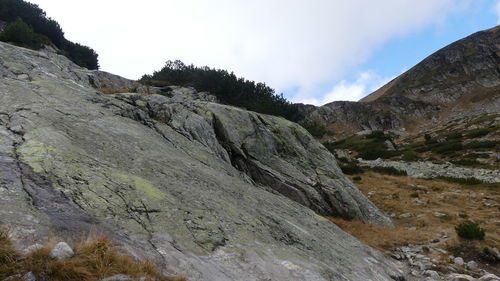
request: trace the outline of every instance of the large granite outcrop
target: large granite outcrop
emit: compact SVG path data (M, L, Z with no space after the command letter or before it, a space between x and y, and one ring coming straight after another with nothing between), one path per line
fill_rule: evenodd
M321 215L333 215L360 219L366 222L390 226L392 222L358 191L341 173L333 157L300 126L280 118L258 114L211 102L210 96L189 89L172 87L160 94L124 94L104 95L94 88L102 73L79 68L66 58L48 50L36 52L0 42L0 225L9 227L20 245L28 245L54 235L69 240L89 232L105 233L137 257L155 259L168 273L182 273L192 280L402 280L400 270L382 254L345 233ZM119 80L104 74L110 82L119 84Z

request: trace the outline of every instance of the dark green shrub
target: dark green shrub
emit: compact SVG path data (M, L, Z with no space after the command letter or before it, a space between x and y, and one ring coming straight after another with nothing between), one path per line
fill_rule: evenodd
M484 182L478 179L474 178L460 178L450 177L440 176L435 178L438 179L454 183L456 183L468 185L472 185L483 184Z
M414 151L407 151L403 153L402 160L408 162L413 162L419 160L418 156L417 155Z
M443 154L450 153L454 152L458 150L462 150L463 147L461 142L445 142L443 143L439 143L435 145L431 148L431 151L438 154Z
M425 144L429 144L437 142L433 139L432 138L430 134L425 134L424 136Z
M368 160L374 160L380 158L387 159L401 154L401 151L389 151L386 146L384 142L390 139L389 135L385 135L382 131L373 131L370 135L364 136L353 135L345 139L333 142L324 143L324 146L332 152L336 149L349 149L357 152L359 157Z
M456 165L467 166L476 166L481 164L481 163L474 159L458 159L460 160L455 160L451 161L452 163Z
M485 233L484 229L480 228L478 224L474 222L470 221L466 221L462 223L455 227L455 230L458 236L465 239L470 240L484 240Z
M485 261L491 263L500 263L500 257L498 257L494 251L487 247L485 247L480 255L480 258Z
M349 175L362 173L364 172L363 168L358 165L355 163L340 163L340 165L339 165L343 173Z
M431 149L427 146L419 146L421 147L416 147L415 150L415 152L422 153L430 150Z
M498 145L500 145L500 141L472 141L464 146L464 148L469 149L490 148L494 148Z
M142 82L148 85L162 81L166 84L193 87L199 91L207 91L216 96L220 102L243 108L261 113L281 116L289 120L296 122L302 120L303 116L299 111L297 105L290 102L281 94L276 94L274 90L263 83L257 83L237 76L232 72L220 69L214 69L207 67L199 67L192 65L187 65L179 60L174 61L167 61L165 65L160 71L156 71L151 75L144 75L141 79Z
M22 46L36 49L40 49L42 46L41 42L41 38L34 32L32 27L27 24L19 18L16 20L6 25L3 32L0 35L0 40L7 42L12 42Z
M414 192L410 194L410 197L413 198L419 198L419 193L418 192Z
M484 136L489 134L490 130L491 129L484 128L482 129L477 129L469 131L469 132L465 135L470 138L475 138Z
M0 19L9 23L15 23L17 26L17 31L7 35L2 41L7 41L14 42L23 46L35 49L39 49L45 44L52 44L61 50L62 53L78 65L92 69L98 69L97 55L94 50L86 46L71 42L64 37L64 33L58 23L54 20L46 16L46 13L35 4L20 0L0 0ZM27 25L32 31L28 31L25 25L19 30L19 23L16 23L19 19Z
M65 39L63 47L63 51L64 55L71 59L74 63L80 66L90 69L98 69L99 67L98 60L98 56L96 52L92 49L86 46L76 43L71 42Z
M327 132L326 128L324 124L318 121L314 120L315 121L307 122L300 122L299 124L304 128L313 136L317 138L320 138L324 136Z
M398 176L406 176L407 174L407 172L406 171L397 169L393 167L374 167L370 169L372 170L379 173L391 175Z
M341 162L342 163L347 163L351 162L350 159L343 157L336 157L337 161Z
M453 132L451 133L447 135L446 134L446 139L448 140L461 139L463 137L461 133L459 132Z
M359 153L359 157L366 160L374 160L379 158L386 159L396 156L400 154L400 152L396 151L390 151L385 148L385 145L383 148L377 147L373 147L371 150L369 145L367 147L360 150Z
M366 134L366 138L371 139L376 139L380 141L384 141L391 138L389 136L385 135L383 131L373 131L373 132L367 135Z
M361 181L362 180L361 176L355 176L351 179L354 181Z

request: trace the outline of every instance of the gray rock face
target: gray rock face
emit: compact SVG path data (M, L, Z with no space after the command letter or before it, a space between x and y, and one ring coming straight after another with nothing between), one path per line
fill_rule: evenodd
M389 280L402 277L398 267L379 252L362 244L319 214L344 216L383 225L391 225L390 219L373 205L343 176L330 153L299 126L277 117L267 116L213 103L204 95L187 90L175 89L168 95L150 95L128 94L104 95L96 91L90 81L97 81L99 74L77 67L64 57L48 51L37 52L0 43L0 208L0 224L9 226L18 239L28 245L54 233L64 239L95 231L106 234L134 256L156 260L166 272L184 274L191 280ZM19 74L26 74L28 78L19 78Z
M74 256L74 253L72 249L67 243L63 242L59 242L51 251L48 256L54 259L61 260L68 259Z

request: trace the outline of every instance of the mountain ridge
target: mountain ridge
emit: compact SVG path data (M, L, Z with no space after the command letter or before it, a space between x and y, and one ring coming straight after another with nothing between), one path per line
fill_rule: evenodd
M422 131L434 126L439 122L446 122L452 119L476 116L480 114L500 111L500 25L487 30L480 31L446 46L432 54L406 72L395 78L374 92L357 102L334 102L318 107L314 107L310 105L300 105L301 110L306 116L306 120L316 120L322 122L339 136L345 137L361 130L394 130L410 132ZM350 110L358 113L356 118L349 115Z

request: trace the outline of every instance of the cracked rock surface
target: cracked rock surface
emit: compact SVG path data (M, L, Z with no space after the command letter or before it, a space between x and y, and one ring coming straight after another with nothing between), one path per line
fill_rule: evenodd
M0 43L0 187L0 225L11 228L16 239L29 245L52 234L69 240L89 232L103 232L133 255L158 261L167 273L183 273L191 280L402 280L402 273L394 262L345 233L321 215L327 215L358 219L391 227L392 221L366 198L342 175L332 155L299 126L280 118L263 115L215 103L205 94L184 88L170 87L169 91L151 95L127 94L103 95L94 88L102 73L79 68L64 57L49 51L33 51ZM106 74L107 83L120 83L111 74Z

